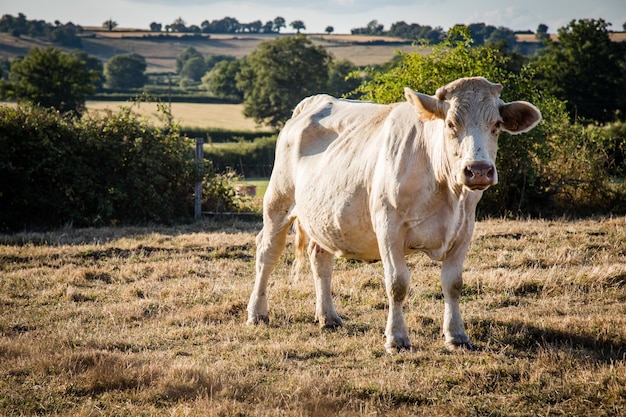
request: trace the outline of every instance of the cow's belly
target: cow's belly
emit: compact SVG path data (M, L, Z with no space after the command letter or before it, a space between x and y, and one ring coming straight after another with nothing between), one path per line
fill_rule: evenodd
M329 184L325 187L317 184L306 184L306 186L296 189L296 215L299 221L311 238L323 248L339 257L367 260L376 260L380 258L376 237L372 226L370 213L365 189L348 189L344 188L340 191Z

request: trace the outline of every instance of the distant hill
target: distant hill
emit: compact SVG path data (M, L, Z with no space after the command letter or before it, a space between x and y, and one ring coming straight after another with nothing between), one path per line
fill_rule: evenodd
M176 59L187 47L192 46L204 55L229 55L240 59L253 51L261 42L281 36L292 36L294 33L284 34L205 34L195 35L184 33L170 33L128 29L117 29L109 32L100 28L86 27L81 35L82 49L87 53L105 62L114 55L135 52L145 57L148 65L147 72L175 72ZM412 42L399 38L380 36L360 35L306 34L314 43L323 46L337 59L349 59L353 64L361 66L381 64L389 61L396 55L396 51L410 52L416 50ZM31 47L57 46L47 41L26 36L17 38L5 33L0 33L0 59L8 59L27 54ZM532 54L540 44L533 34L517 34L516 39L525 53ZM609 35L614 41L621 42L626 41L626 32L614 32ZM557 35L551 34L552 39L557 39Z
M223 34L197 35L129 30L121 30L107 31L86 29L81 35L82 49L87 53L105 62L114 55L133 52L144 56L148 65L148 72L175 72L176 58L188 47L192 46L204 55L229 55L240 59L253 51L261 42L281 36L289 36L294 34L241 34L229 35ZM384 63L393 58L397 50L410 52L415 49L411 42L398 38L375 36L347 35L308 34L309 38L316 44L323 46L338 59L347 59L357 66L372 65ZM0 32L0 60L27 54L30 48L35 47L57 46L40 39L23 36L18 38Z

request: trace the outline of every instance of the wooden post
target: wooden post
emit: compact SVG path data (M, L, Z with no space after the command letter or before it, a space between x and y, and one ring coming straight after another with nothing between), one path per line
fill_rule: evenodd
M194 215L195 219L200 219L202 216L201 206L202 196L202 180L204 171L204 167L203 150L204 139L200 137L196 137L195 140L196 144L195 155L196 168L197 180L195 186L194 194L195 198L194 205Z

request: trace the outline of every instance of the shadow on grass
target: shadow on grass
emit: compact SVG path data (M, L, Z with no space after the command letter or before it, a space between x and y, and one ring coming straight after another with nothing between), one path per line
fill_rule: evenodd
M477 349L481 350L480 341L490 341L503 346L508 346L520 353L534 354L547 348L551 350L560 350L582 359L590 359L597 362L609 363L626 359L626 340L615 334L598 334L587 331L570 331L536 326L520 321L507 322L487 319L469 321L468 329L474 341L478 342Z

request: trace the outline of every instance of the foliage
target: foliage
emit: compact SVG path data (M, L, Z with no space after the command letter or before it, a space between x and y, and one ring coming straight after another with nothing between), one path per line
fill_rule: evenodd
M3 83L4 94L15 99L20 103L27 102L44 107L53 107L62 112L75 112L79 114L84 110L86 96L95 92L102 78L102 69L97 60L81 52L66 53L57 48L50 47L43 49L35 47L24 58L13 61L9 75L10 83Z
M515 33L510 29L503 27L497 27L480 23L474 23L467 26L475 46L499 44L502 41L509 51L512 49L516 41Z
M8 33L12 36L18 37L26 35L36 38L46 39L50 41L64 46L75 47L81 47L82 43L78 35L82 30L82 28L71 23L63 24L57 21L54 25L41 20L28 20L23 13L19 13L17 17L7 14L3 15L0 19L0 32Z
M225 173L234 172L243 177L248 178L267 178L271 173L274 160L276 141L276 136L255 138L251 141L241 141L233 143L227 143L213 144L205 146L205 159L211 162L211 166L216 173L227 174Z
M146 79L145 73L147 66L144 56L134 53L116 55L110 58L105 65L105 75L107 85L111 88L118 88L122 89L135 88L139 88L144 86Z
M537 74L537 79L544 90L567 102L568 109L574 117L602 122L614 121L617 112L626 108L626 85L624 81L626 74L626 48L619 43L613 42L609 39L608 23L601 19L581 19L571 21L567 26L558 29L559 38L557 43L546 38L547 46L533 65ZM619 117L625 117L622 113Z
M420 46L415 53L399 53L401 59L393 67L381 71L374 69L368 69L371 78L362 84L355 92L363 94L363 99L384 103L390 103L404 100L403 89L407 86L424 93L434 94L436 89L458 78L473 76L482 76L491 80L503 80L507 78L507 74L504 68L508 58L497 50L485 47L471 47L472 41L465 26L455 26L448 34L443 43L435 46L429 51L426 46Z
M331 56L323 47L314 45L310 40L303 36L291 36L263 42L247 57L243 66L237 76L237 88L244 92L244 115L252 118L259 123L275 127L280 127L289 118L294 107L305 97L323 91L328 81L328 67L332 60Z
M203 179L202 202L202 206L204 210L212 212L239 212L249 203L250 197L239 195L236 189L236 183L241 180L241 176L236 172L232 170L228 170L224 172L216 172L210 162Z
M362 81L362 77L356 77L350 76L358 69L351 62L343 58L342 60L332 61L329 67L329 78L326 91L329 94L336 97L341 97L347 95L358 88Z
M103 21L102 27L107 29L110 32L118 26L118 24L117 22L112 20L113 19L109 19L104 22Z
M87 115L81 119L68 118L51 110L21 106L15 108L4 106L0 108L0 146L4 150L0 156L0 230L56 227L69 223L79 226L106 225L153 222L168 223L189 216L194 174L189 140L179 136L175 129L165 132L137 118L130 107L102 116Z
M240 100L243 100L243 92L238 88L236 78L237 75L241 70L244 60L233 60L231 61L221 61L210 71L205 74L201 80L204 87L212 94L218 97L226 98L230 98L234 97Z
M295 20L290 23L290 25L293 29L297 31L298 35L300 32L300 30L306 30L306 27L303 21L301 20Z
M400 22L393 23L386 35L419 41L426 41L432 44L436 44L440 42L444 39L444 29L440 27L431 28L433 27L427 25L423 26L415 23L410 24L410 25L403 21L398 21Z
M457 78L472 76L482 76L494 82L500 82L504 86L502 97L504 101L527 100L539 107L542 112L543 120L538 127L526 134L514 136L502 134L499 141L498 166L500 183L485 194L479 207L479 213L490 215L504 215L570 213L587 213L591 210L609 212L616 208L621 194L615 194L609 183L602 152L598 145L599 141L590 137L587 130L578 125L571 125L564 103L540 88L531 69L525 68L518 74L508 71L509 58L500 51L486 46L472 47L467 27L457 26L450 31L445 41L428 51L423 48L414 53L402 55L402 60L387 71L371 71L371 78L355 91L362 94L364 99L386 103L403 101L403 88L407 86L424 93L433 94L437 88Z
M184 66L187 61L193 58L198 58L204 60L203 55L195 48L190 46L185 49L176 59L176 72L180 74Z
M233 56L229 55L208 55L205 60L207 69L207 71L208 71L212 70L215 66L221 62L225 61L229 62L234 61L237 59Z
M188 79L195 82L200 82L201 78L207 71L207 67L204 59L200 57L195 57L188 60L184 63L183 67L180 72L180 76L184 79Z

